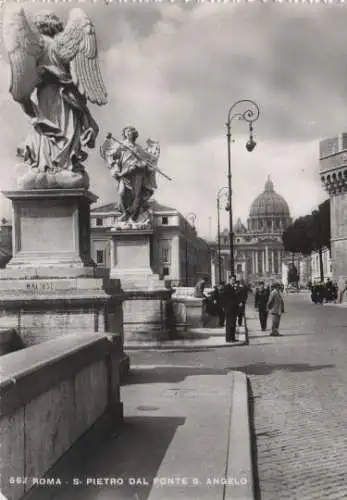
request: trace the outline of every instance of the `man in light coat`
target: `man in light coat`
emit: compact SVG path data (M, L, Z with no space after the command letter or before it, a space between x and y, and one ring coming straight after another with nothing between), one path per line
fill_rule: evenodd
M273 290L271 291L267 305L268 310L272 312L272 328L270 336L281 336L278 330L280 324L281 316L284 312L284 303L283 298L281 292L281 284L277 283L273 285Z

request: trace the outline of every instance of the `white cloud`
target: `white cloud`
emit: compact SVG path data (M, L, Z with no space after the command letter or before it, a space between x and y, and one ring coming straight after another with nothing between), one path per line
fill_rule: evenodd
M151 137L160 141L162 149L160 167L174 179L171 183L159 178L158 200L178 208L182 213L195 212L199 229L208 236L210 216L214 235L216 224L216 194L218 189L227 183L227 157L225 127L229 106L238 99L252 98L260 105L261 115L255 126L257 146L251 155L245 151L247 127L243 122L232 124L236 141L232 144L233 200L234 216L246 219L251 202L263 188L268 174L272 177L276 189L289 203L293 217L309 211L325 196L320 186L317 157L319 139L346 129L347 38L345 9L315 5L291 5L229 4L182 5L178 4L138 5L112 4L108 6L87 4L83 6L93 18L99 38L101 67L110 97L109 104L101 109L90 106L100 126L100 142L108 130L118 135L125 124L133 123L138 127L141 140ZM9 80L6 62L0 60L1 188L10 180L16 144L25 136L28 123L17 104L6 98ZM114 187L95 150L88 161L93 190L106 202L115 198ZM66 18L67 6L51 6ZM28 8L32 14L38 7L31 3ZM227 224L227 216L223 213L223 223Z

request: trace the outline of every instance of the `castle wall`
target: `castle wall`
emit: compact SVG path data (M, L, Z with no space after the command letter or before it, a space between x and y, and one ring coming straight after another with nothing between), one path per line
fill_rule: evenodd
M326 139L320 142L320 175L322 183L329 195L330 199L331 244L332 274L334 280L338 280L340 276L347 278L347 148L347 140L346 134L342 133L337 137L330 139Z

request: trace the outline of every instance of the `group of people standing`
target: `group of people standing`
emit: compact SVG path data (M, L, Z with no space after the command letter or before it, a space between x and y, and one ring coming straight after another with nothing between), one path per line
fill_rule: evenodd
M264 282L261 282L255 293L255 300L254 307L258 310L261 330L266 332L267 326L268 315L271 310L272 318L272 326L270 336L280 336L279 329L281 316L284 312L284 302L281 291L281 284L279 283L272 284L271 291L269 286L265 287Z
M220 326L225 326L226 337L226 342L236 342L236 331L237 327L241 327L244 321L245 315L245 308L248 296L249 288L242 282L236 279L236 275L233 275L227 284L223 283L219 286L215 286L212 296L213 302L216 308L216 312L218 316Z
M311 292L311 299L313 303L318 304L322 304L325 302L330 302L334 301L338 303L342 303L344 299L344 295L346 291L346 282L344 277L340 277L337 283L333 282L330 278L327 278L326 281L312 283L311 281L307 284Z
M199 297L204 297L205 311L212 316L217 316L219 321L219 326L225 326L225 338L226 342L236 342L237 327L241 327L245 321L245 309L249 293L251 290L247 284L238 280L233 274L226 285L224 282L219 285L214 286L212 294L207 296L203 294L207 279L203 279L196 285L195 296ZM255 290L254 299L254 307L258 311L261 330L266 332L269 313L271 312L272 318L271 336L280 336L279 329L281 317L284 312L284 302L282 294L282 285L279 283L272 284L271 289L262 282Z
M219 326L225 326L225 336L226 342L235 342L237 327L241 327L245 320L245 309L250 289L246 284L237 280L236 276L232 275L227 284L222 283L220 286L215 286L212 296L213 301L219 320ZM258 310L261 330L266 332L269 312L271 312L272 318L271 336L280 336L279 329L281 316L284 312L284 302L281 290L281 283L274 284L270 287L261 282L259 286L255 291L254 302L255 309Z

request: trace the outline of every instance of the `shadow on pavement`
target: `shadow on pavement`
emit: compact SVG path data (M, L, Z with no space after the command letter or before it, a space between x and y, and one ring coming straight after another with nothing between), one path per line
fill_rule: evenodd
M255 426L255 420L254 416L255 406L255 399L258 397L254 395L249 379L247 382L249 399L249 418L250 422L251 442L251 449L253 470L254 490L254 500L261 500L261 495L259 475L258 464L257 440L257 436Z
M245 365L241 366L229 367L229 370L235 370L244 372L247 375L269 375L275 371L305 372L308 372L328 368L332 368L336 365L331 364L327 365L311 365L303 363L281 364L259 363L255 363L253 364Z
M227 369L217 369L198 367L184 367L182 366L176 367L154 366L156 367L146 368L132 369L127 375L123 381L122 386L138 384L159 383L177 383L183 381L186 377L200 375L220 375L227 374L229 370Z
M79 461L77 477L82 481L79 487L69 488L53 498L57 500L85 500L99 499L108 500L126 500L131 499L146 500L150 493L153 480L157 473L167 450L175 434L178 427L184 424L186 418L168 417L156 417L152 415L148 417L127 417L116 435L110 435L82 457ZM105 478L104 484L97 486L91 482L97 478ZM72 478L77 475L71 471L71 478L67 477L68 484L72 485ZM105 484L112 479L119 484ZM87 478L90 478L87 486Z
M314 335L314 332L308 332L304 333L283 333L282 332L281 337L298 336L303 336ZM268 338L273 338L269 333L265 333L259 334L255 333L252 335L251 333L250 338L250 339L265 338L270 337ZM281 331L285 332L285 329L281 329Z
M256 436L259 437L275 438L280 436L281 434L281 432L279 431L273 430L275 431L268 431L257 433Z
M174 346L166 349L158 349L157 353L164 352L170 352L187 353L206 352L211 352L209 351L216 349L213 347L192 347L184 349L185 348L177 347Z

